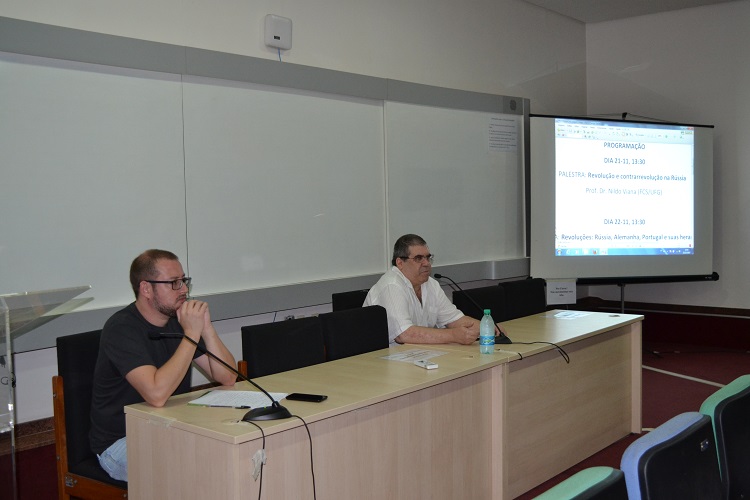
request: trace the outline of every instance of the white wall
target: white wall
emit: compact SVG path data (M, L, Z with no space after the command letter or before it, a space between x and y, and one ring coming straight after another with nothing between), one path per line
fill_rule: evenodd
M583 24L518 0L287 0L282 2L240 0L204 1L161 0L101 1L79 0L36 0L32 2L0 0L0 16L147 40L271 59L277 59L277 51L263 45L263 23L267 13L291 18L293 23L293 49L282 52L282 60L298 64L457 89L531 98L533 112L581 113L585 108L585 29Z
M750 248L750 225L746 219L750 204L750 142L747 135L750 128L750 44L746 39L750 23L750 1L739 1L609 22L591 24L586 27L588 112L592 115L623 112L670 121L715 125L714 162L714 270L720 274L719 282L668 284L627 285L625 301L635 301L740 308L750 308L748 252ZM619 301L619 288L611 287L590 287L589 294Z
M266 14L276 14L293 19L293 48L280 54L285 62L444 87L529 98L532 113L584 114L585 110L585 25L518 0L287 0L282 2L238 0L207 1L157 0L108 1L72 0L36 0L32 2L0 0L0 16L114 35L272 59L279 55L263 45L263 23ZM17 408L16 421L20 423L52 416L51 377L57 372L54 348L15 355ZM240 326L272 320L268 314L219 322L217 329L238 360L241 353ZM296 311L298 315L325 311L325 305ZM202 377L193 377L197 385ZM124 270L130 262L122 262Z

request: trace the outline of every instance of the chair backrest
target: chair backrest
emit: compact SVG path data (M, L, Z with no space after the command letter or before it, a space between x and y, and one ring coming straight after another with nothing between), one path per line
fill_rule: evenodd
M676 416L630 444L623 454L620 467L625 475L628 495L631 500L641 499L682 498L722 499L722 489L715 442L710 418L698 412L687 412Z
M271 323L247 326L241 327L242 349L242 357L248 366L248 377L253 378L325 362L325 352L320 317L308 317Z
M387 348L389 344L388 326L386 310L381 305L370 306L336 311L320 315L322 324L326 355L327 360L334 360L380 349Z
M454 291L452 295L453 304L466 315L481 320L484 309L490 309L492 317L495 322L503 321L506 314L506 293L504 288L495 285L469 289L465 289L462 291Z
M727 498L750 498L750 375L743 375L717 391L706 399L700 407L700 412L708 416L712 419L723 486Z
M580 471L549 489L533 500L557 500L561 499L580 500L628 500L627 491L624 474L621 470L603 466L595 466Z
M90 413L93 385L93 375L98 355L101 330L65 336L57 338L57 351L58 375L63 376L64 388L66 431L69 468L73 471L77 465L93 455L89 444Z
M498 285L505 290L505 314L502 318L493 316L494 321L506 321L539 313L546 310L545 280L541 278L531 278L527 279L503 282Z
M350 291L332 294L332 310L337 311L362 307L369 291L369 289Z

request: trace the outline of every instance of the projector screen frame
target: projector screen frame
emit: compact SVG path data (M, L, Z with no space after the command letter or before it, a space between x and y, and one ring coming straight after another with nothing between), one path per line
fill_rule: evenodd
M625 119L628 113L623 113L621 118L538 114L531 114L529 118L530 124L529 182L530 188L530 230L529 247L531 276L549 279L575 279L578 284L603 285L607 284L658 283L693 281L715 281L720 278L713 268L713 125L705 125L641 119ZM646 125L678 127L693 127L696 131L695 158L693 183L695 221L694 226L695 255L583 256L555 256L555 182L556 178L555 157L555 119L574 120L641 126ZM664 266L665 261L657 259L670 259L669 264L675 263L675 258L684 258L673 267ZM546 139L546 146L538 144Z

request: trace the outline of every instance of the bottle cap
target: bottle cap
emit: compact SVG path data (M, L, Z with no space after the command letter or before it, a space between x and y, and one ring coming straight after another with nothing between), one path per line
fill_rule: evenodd
M484 309L484 314L486 315L490 315L490 309Z

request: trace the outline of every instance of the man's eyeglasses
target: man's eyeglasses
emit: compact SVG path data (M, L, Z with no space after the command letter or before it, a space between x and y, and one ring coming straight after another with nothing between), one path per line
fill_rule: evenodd
M189 288L192 278L188 277L183 278L179 278L174 280L167 281L149 280L143 280L149 283L156 284L170 284L173 291L174 290L180 290L186 284Z
M435 256L432 254L428 254L426 255L416 255L412 257L401 257L402 260L406 260L410 259L419 264L420 264L426 260L430 262L431 264L434 260Z

